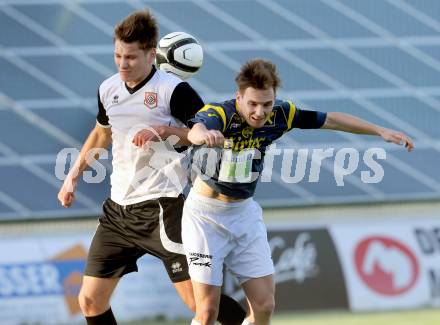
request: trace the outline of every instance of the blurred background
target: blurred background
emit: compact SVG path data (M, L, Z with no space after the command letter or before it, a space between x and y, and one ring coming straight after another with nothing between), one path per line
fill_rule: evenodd
M197 75L189 81L207 102L233 98L235 91L234 77L242 63L254 57L263 57L277 64L283 83L277 97L291 100L303 108L351 113L372 122L407 133L415 141L415 150L409 153L402 147L385 143L379 138L325 131L293 130L275 144L291 154L275 156L270 181L259 184L256 199L263 206L277 274L277 314L304 311L340 310L354 312L431 308L440 306L440 4L434 0L345 0L157 0L143 1L91 0L0 0L0 324L74 324L83 321L76 300L88 247L99 217L102 202L109 194L110 158L101 160L108 172L104 181L93 184L80 183L75 206L63 209L56 199L61 182L56 176L55 167L58 153L65 148L80 148L94 124L97 111L96 92L101 81L115 73L112 38L114 25L134 10L150 8L158 19L161 36L174 31L185 31L197 37L204 49L204 65ZM149 256L139 262L140 272L124 278L114 297L113 308L119 319L127 321L158 317L171 319L191 317L172 289L160 263ZM225 274L225 290L240 300L244 297L231 275ZM378 183L366 183L363 177L383 171L383 176ZM320 149L330 153L320 166L315 165ZM368 158L372 150L385 152L385 156L373 156L374 166ZM310 177L313 168L320 170L318 180ZM305 162L301 175L300 160ZM283 318L283 324L294 323ZM404 323L405 315L396 324Z

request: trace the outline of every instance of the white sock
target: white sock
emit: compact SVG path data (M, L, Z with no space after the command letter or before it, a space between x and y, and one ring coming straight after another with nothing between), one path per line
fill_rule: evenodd
M192 319L191 325L201 325L200 322L196 321L198 320Z
M255 325L255 324L250 322L246 319L245 318L241 325Z

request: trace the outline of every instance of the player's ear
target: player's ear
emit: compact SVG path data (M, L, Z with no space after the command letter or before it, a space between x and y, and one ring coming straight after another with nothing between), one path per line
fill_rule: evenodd
M239 89L238 91L237 89L236 94L236 100L235 107L237 112L240 112L241 111L240 107L242 106L242 102L243 98L242 94Z
M156 48L152 48L151 50L150 48L150 52L149 54L150 58L155 59L156 55Z
M148 64L154 64L156 57L156 49L154 48L147 50L146 55L146 59Z
M242 96L239 89L238 91L237 89L236 94L236 101L239 102L241 101Z

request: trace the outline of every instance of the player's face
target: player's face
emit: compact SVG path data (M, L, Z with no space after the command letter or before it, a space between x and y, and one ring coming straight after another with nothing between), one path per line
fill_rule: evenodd
M139 42L127 43L117 39L116 38L115 43L114 60L121 78L129 87L133 87L146 78L150 72L155 58L156 50L154 49L144 50L139 47Z
M259 128L263 127L272 112L275 99L275 93L273 88L265 89L256 89L251 87L247 87L244 91L237 91L236 96L239 114L243 117L250 126L254 128Z

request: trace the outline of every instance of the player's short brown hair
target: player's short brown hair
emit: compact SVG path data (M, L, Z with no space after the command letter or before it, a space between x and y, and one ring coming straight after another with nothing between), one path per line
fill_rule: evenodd
M141 11L136 11L129 15L122 21L116 25L114 32L114 41L119 40L128 43L139 42L140 48L146 50L156 48L158 40L159 29L155 18L149 10L143 10Z
M244 63L235 79L237 85L240 92L242 92L247 88L251 87L257 89L266 89L273 88L275 92L281 83L275 64L267 60L257 58Z

